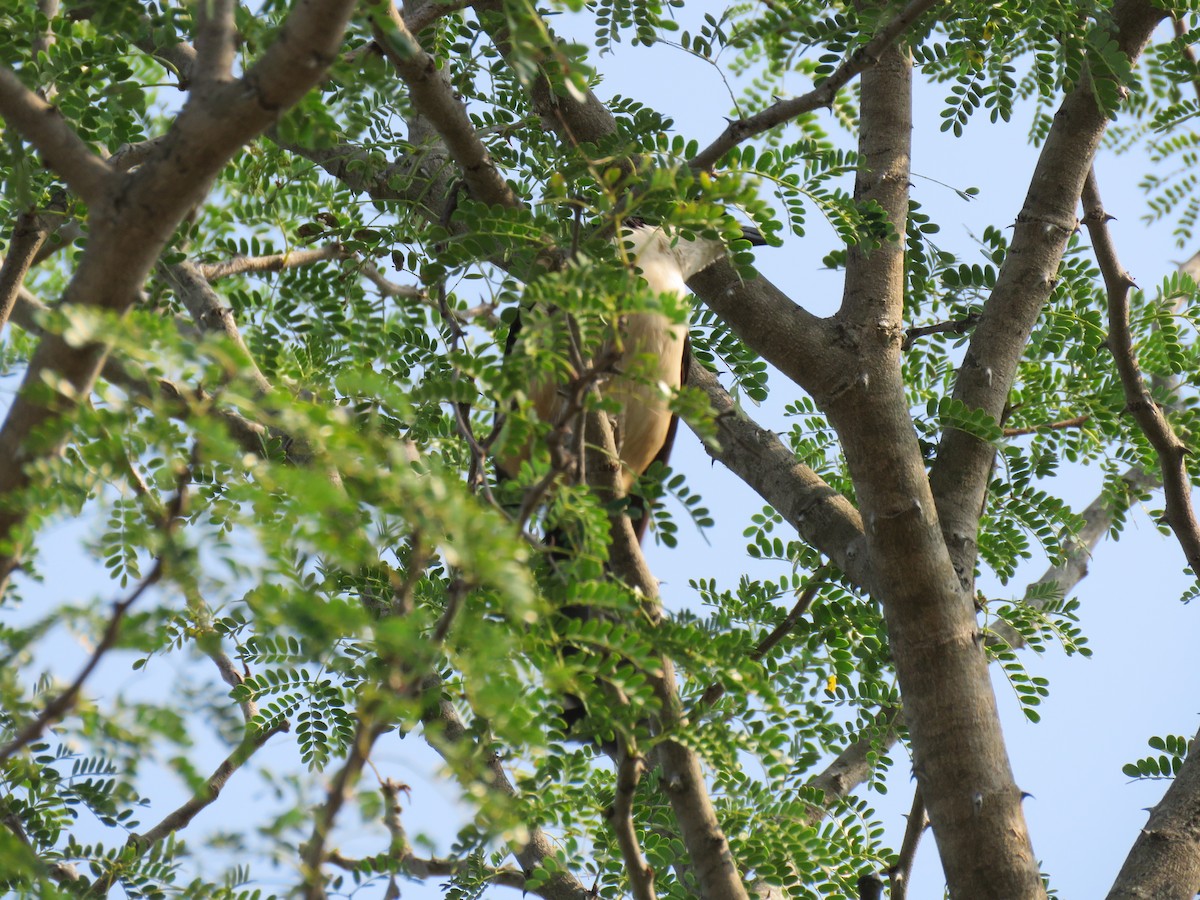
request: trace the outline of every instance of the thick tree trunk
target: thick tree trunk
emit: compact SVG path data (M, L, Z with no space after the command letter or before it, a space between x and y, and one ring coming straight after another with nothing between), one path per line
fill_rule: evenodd
M844 373L842 383L818 399L839 433L858 495L874 577L874 594L883 606L915 758L915 774L925 799L952 896L977 900L1020 900L1045 896L1005 748L973 603L958 581L941 530L908 406L900 369L904 280L903 237L907 217L911 120L911 62L906 48L889 50L862 81L861 167L855 197L882 205L900 237L874 249L858 246L849 252L844 303L836 318L842 339L858 364Z

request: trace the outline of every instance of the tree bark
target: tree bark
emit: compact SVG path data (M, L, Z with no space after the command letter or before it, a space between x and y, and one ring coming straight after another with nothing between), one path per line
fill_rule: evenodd
M905 394L900 365L900 347L903 340L904 244L908 198L911 117L911 62L906 48L885 52L878 67L863 76L859 173L855 199L882 205L899 238L872 249L860 245L850 249L843 305L836 317L842 342L857 361L837 388L816 397L840 436L859 500L873 572L874 596L882 603L914 754L914 771L927 805L951 896L979 900L1016 900L1045 897L1005 747L973 603L958 581L945 544Z

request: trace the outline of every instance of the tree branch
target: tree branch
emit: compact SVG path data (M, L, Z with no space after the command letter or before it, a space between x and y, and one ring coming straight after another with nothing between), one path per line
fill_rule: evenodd
M206 0L195 8L196 26L195 42L196 58L192 71L195 86L202 90L212 85L227 81L232 77L232 68L235 56L235 45L237 36L234 15L236 7L236 0Z
M795 457L774 432L762 427L750 419L718 381L693 355L685 383L704 391L716 413L716 443L705 442L705 449L712 458L724 464L785 518L803 539L833 561L860 590L870 591L870 563L867 555L861 517L853 505Z
M926 811L920 788L915 787L913 800L900 850L896 862L887 871L890 883L889 900L907 900L909 881L917 849L927 824Z
M132 853L136 859L141 857L158 843L189 825L196 815L215 802L234 773L276 734L290 730L290 725L285 719L269 727L247 735L206 781L204 786L190 799L164 817L159 823L143 834L131 834L125 845L126 852L117 863L95 881L89 891L88 896L105 897L121 876L122 867L129 862L128 854Z
M666 655L659 658L660 673L645 672L660 706L656 719L660 736L653 755L662 772L662 783L669 799L703 900L748 900L747 893L709 794L698 755L694 750L670 736L686 725L686 718L678 693L673 661ZM647 565L631 521L622 511L611 513L609 564L613 576L640 594L643 611L652 625L660 622L662 615L658 584ZM588 485L606 502L622 497L621 464L608 414L593 410L585 415L586 471Z
M57 109L26 88L14 72L6 66L0 66L0 117L39 151L48 167L61 176L71 190L89 204L98 202L116 178L104 161L76 134Z
M61 145L71 148L47 160L53 168L74 173L67 183L89 202L90 240L62 301L65 308L77 305L121 315L136 301L140 285L183 216L202 201L214 177L243 144L261 132L319 81L338 49L355 0L297 0L274 41L241 80L191 94L158 152L121 180L120 202L103 189L111 173L61 121L45 116L46 105L26 90L9 70L0 70L0 115L8 116L16 109L15 125L32 120L30 135L40 135L51 150ZM0 547L0 597L20 559L23 537L17 533L27 515L11 497L29 484L28 463L56 454L66 439L65 430L50 425L88 396L108 356L108 344L91 342L78 347L61 335L45 335L29 361L21 389L0 428ZM43 438L33 443L30 436L40 431Z
M51 229L50 222L45 216L32 212L24 212L17 216L6 254L0 267L0 332L4 329L11 315L28 272Z
M411 12L405 12L403 17L406 28L414 35L418 35L438 19L474 5L475 0L430 0Z
M439 695L438 701L428 707L422 718L426 742L448 762L461 757L463 747L471 740L461 716L449 700ZM513 853L523 871L529 873L543 866L546 859L556 856L556 846L540 827L533 825L529 827L528 841ZM590 891L571 873L555 865L549 879L537 892L546 900L594 900L595 895ZM517 791L508 777L499 756L489 752L483 763L487 771L482 783L488 791L493 791L505 797L516 798ZM442 682L435 673L423 678L420 688L423 693L441 692ZM480 782L471 782L472 788Z
M0 749L0 763L4 762L25 746L41 737L47 728L59 721L74 707L83 686L103 657L115 644L119 635L121 622L131 606L152 586L160 580L163 574L163 564L161 556L148 574L125 599L115 603L104 632L88 660L69 687L50 701L38 716L19 730L12 740Z
M936 323L923 326L911 326L906 330L904 339L901 345L901 351L906 352L910 350L918 339L925 336L942 333L965 334L975 325L979 318L979 313L972 313L962 319Z
M1089 422L1092 418L1090 414L1084 414L1067 419L1022 427L1004 428L1002 432L1005 437L1023 436L1047 431L1071 429L1081 427Z
M1153 447L1159 459L1165 498L1165 519L1175 534L1194 576L1200 579L1200 527L1191 502L1191 485L1186 465L1189 448L1176 434L1163 410L1154 400L1139 370L1129 323L1129 290L1136 285L1118 260L1114 243L1107 225L1109 217L1104 210L1093 168L1088 173L1083 190L1084 223L1089 232L1108 295L1109 345L1123 386L1127 408Z
M312 836L303 848L302 867L304 878L304 897L308 900L324 900L326 893L321 868L327 856L326 843L337 817L368 761L371 749L380 735L387 730L384 726L370 723L369 718L360 714L355 734L350 746L350 752L345 762L335 775L330 785L325 802L315 815Z
M223 262L207 264L198 263L192 264L202 278L210 282L227 277L245 274L275 273L288 269L301 267L323 261L348 259L350 255L342 245L336 243L317 248L293 250L283 253L257 257L235 257Z
M458 165L472 197L478 201L510 208L523 206L497 168L475 130L464 107L434 59L423 50L408 28L392 0L384 0L384 11L374 14L375 38L408 87L410 98L418 113L436 129L451 156Z
M856 50L827 78L811 91L799 97L779 101L760 113L731 122L719 137L688 162L693 169L712 169L726 153L742 142L803 114L819 108L831 107L838 91L860 74L876 65L882 53L914 25L921 16L937 4L941 0L911 0L908 4L865 44Z
M614 832L623 857L632 895L637 900L657 900L655 889L655 873L644 857L637 836L633 813L633 800L644 769L644 760L635 752L626 748L621 751L616 780L616 791L613 805L607 810L607 817Z
M163 275L188 310L196 324L203 332L224 336L242 355L238 368L242 375L249 379L261 394L270 394L272 386L255 363L242 337L231 309L223 305L220 297L210 285L199 268L189 261L186 260L161 268Z
M994 289L985 304L956 377L953 397L966 406L1000 420L1030 335L1053 288L1066 243L1078 224L1075 215L1084 182L1108 120L1106 113L1098 107L1092 82L1084 76L1061 104L1048 133L1014 229L1010 248L1001 266ZM940 520L960 582L970 590L976 561L979 519L995 455L993 444L952 427L944 432L930 474ZM1112 22L1112 37L1129 60L1136 60L1166 11L1148 0L1117 0L1107 21Z
M1101 492L1082 513L1083 527L1072 538L1070 548L1059 565L1049 567L1041 577L1027 588L1023 604L1035 609L1045 609L1046 601L1029 598L1044 595L1045 586L1053 585L1058 597L1066 597L1086 575L1093 550L1111 527L1116 515L1124 509L1114 508L1111 495ZM1161 486L1158 479L1136 466L1128 468L1121 478L1126 486L1127 497L1135 497L1146 491ZM987 639L993 640L995 636L1014 649L1025 647L1025 640L1021 633L1004 621L989 623Z

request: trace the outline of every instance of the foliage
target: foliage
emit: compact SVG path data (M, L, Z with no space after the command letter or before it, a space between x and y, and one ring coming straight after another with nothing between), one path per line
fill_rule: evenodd
M965 432L995 449L975 575L1006 586L1029 560L1066 561L1085 522L1055 488L1065 466L1102 470L1114 536L1138 494L1120 478L1127 465L1157 471L1155 450L1133 422L1108 347L1107 294L1087 244L1072 237L1000 418L955 398L962 349L1011 250L1005 230L990 225L965 256L940 246L940 224L915 200L901 235L877 203L855 201L857 87L830 100L832 136L815 110L731 148L714 173L690 168L705 136L676 135L667 112L613 97L614 134L599 143L559 141L534 101L542 77L554 97L584 99L620 42L703 58L731 78L735 119L830 78L895 13L894 4L737 3L692 21L681 2L555 2L550 18L517 1L474 12L449 3L417 37L440 66L516 202L472 197L386 60L373 51L367 13L355 20L326 81L224 167L207 198L174 232L135 309L121 318L54 303L76 271L92 225L87 208L12 127L0 143L0 233L11 235L27 209L55 209L59 237L25 283L48 302L36 325L75 346L102 340L121 369L52 426L67 436L63 453L30 458L31 484L2 502L29 512L16 536L30 543L0 622L0 734L7 743L71 682L73 637L93 648L115 620L106 691L89 683L72 711L0 766L0 881L16 896L85 896L66 871L133 897L259 898L281 863L292 881L328 878L329 891L385 896L435 854L389 817L371 780L328 788L375 741L393 758L420 733L439 753L471 813L435 874L447 897L491 896L534 829L552 835L554 851L522 873L524 891L547 894L565 872L610 898L631 890L612 820L617 778L599 748L677 742L704 760L720 823L745 880L779 886L791 898L851 896L863 870L884 870L896 860L868 799L822 792L813 781L848 744L866 745L872 789L906 751L890 749L900 697L880 605L795 533L793 511L765 506L741 524L750 571L731 555L726 579L694 579L661 621L646 596L610 575L610 515L643 507L657 542L675 548L681 529L713 530L716 504L700 475L657 463L634 484L635 505L568 478L559 458L564 429L536 412L537 387L578 381L582 361L602 358L619 321L647 313L689 324L694 357L780 425L787 451L850 503L857 485L828 412L778 376L717 313L649 290L616 232L633 217L661 225L674 239L724 239L744 280L757 274L737 222L750 220L772 247L800 238L823 245L831 270L900 241L905 251L905 402L927 464L948 432ZM918 76L942 87L941 129L955 136L1020 120L1039 143L1064 92L1090 78L1118 149L1151 147L1148 217L1175 217L1181 244L1196 227L1196 104L1181 87L1197 75L1182 38L1160 42L1139 71L1112 39L1109 3L957 3L954 16L921 16L907 33ZM197 5L69 3L51 20L30 1L0 10L0 59L29 88L44 91L86 144L106 156L165 132L179 113L181 76L162 49L195 37ZM1132 324L1139 362L1180 435L1196 433L1198 287L1185 273L1134 296ZM988 649L1032 722L1049 684L1021 649L1089 654L1078 601L1042 584L1011 605L980 598L994 632ZM652 766L635 788L635 828L661 897L698 897L664 773ZM147 845L138 838L163 818L146 810L161 781L219 805L209 774L229 754L269 800L215 826L202 822ZM198 325L172 271L188 265L206 273L246 344ZM108 577L83 601L48 605L38 583L76 552L99 564ZM286 3L237 10L239 74L277 38ZM1175 776L1187 751L1184 737L1151 738L1159 753L1123 768L1132 779ZM670 407L714 445L719 423L698 389L667 390ZM13 384L36 352L36 329L9 327L0 350L0 373ZM317 838L370 845L364 855L314 874L299 861ZM682 716L667 736L646 723L669 712L657 687L668 660L677 671ZM322 250L309 264L216 276L219 263ZM64 553L49 536L75 519L86 523L83 549ZM545 23L558 17L592 42L547 44ZM528 450L515 473L499 479L492 460ZM588 710L581 732L563 724L572 699ZM581 410L612 409L612 400L586 390ZM660 392L648 368L622 374ZM420 809L402 810L404 824L424 830ZM358 809L336 806L342 786ZM249 359L273 388L262 392Z

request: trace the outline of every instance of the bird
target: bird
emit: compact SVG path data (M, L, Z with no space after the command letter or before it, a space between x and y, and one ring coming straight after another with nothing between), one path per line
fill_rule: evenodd
M691 357L688 324L656 311L638 311L622 315L615 326L618 332L603 351L618 350L611 375L601 386L601 393L616 408L612 428L621 465L621 487L629 499L626 509L639 544L643 540L650 518L645 499L630 493L635 482L656 462L667 463L678 425L678 416L670 410L669 397L685 384ZM704 237L687 238L640 219L626 219L620 234L626 251L649 289L656 294L673 296L686 305L690 294L686 281L727 254L724 242ZM582 722L588 715L583 698L568 692L562 698L560 721L568 740L595 740L602 751L615 759L615 743L592 734ZM565 384L545 382L532 385L531 398L539 420L556 423L569 404ZM530 456L529 444L499 456L496 461L501 477L515 478L522 462ZM546 535L546 544L559 554L566 553L572 541L557 528ZM559 609L566 618L587 619L594 613L585 606L572 603ZM514 352L520 340L521 321L518 313L510 328L505 355ZM755 228L743 227L742 237L757 246L767 243ZM580 652L569 644L560 650L565 658Z
M690 360L688 325L659 312L643 311L624 314L618 323L619 337L613 341L620 352L601 391L606 400L612 401L617 410L612 422L621 468L621 484L627 496L637 479L656 462L667 464L679 419L670 409L669 396L685 384ZM727 247L722 241L698 236L690 238L668 232L664 227L633 218L625 220L620 237L632 261L651 292L675 296L685 305L690 295L686 282L727 254ZM544 383L533 385L531 399L539 420L555 422L567 402L563 384ZM497 464L502 475L514 479L522 462L528 458L531 448L527 445L498 457ZM639 541L644 537L649 518L639 502L632 502L629 510L637 516L633 524ZM519 342L520 316L511 325L505 353L511 353ZM755 246L766 243L759 230L745 225L741 236Z

